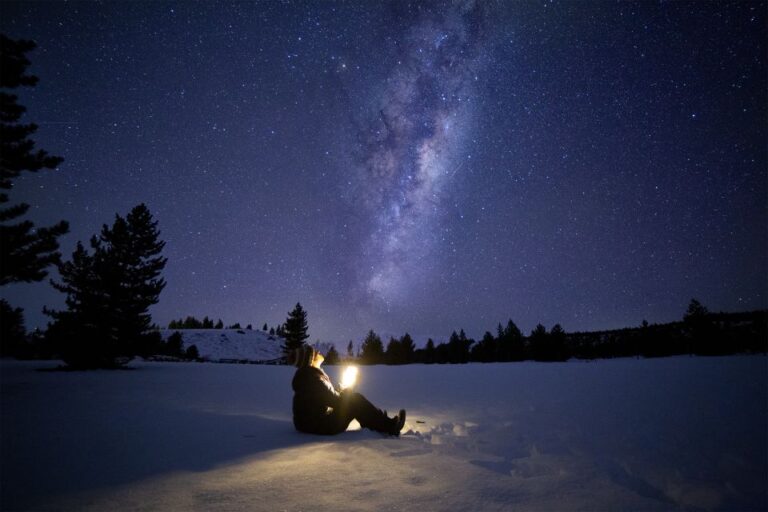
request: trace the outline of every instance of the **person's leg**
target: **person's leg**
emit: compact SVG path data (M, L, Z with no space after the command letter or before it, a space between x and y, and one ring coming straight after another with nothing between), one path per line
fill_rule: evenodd
M319 433L329 435L334 435L346 431L349 424L354 418L349 416L343 411L335 411L328 416L326 421Z
M367 428L375 431L392 434L396 421L386 415L385 412L376 407L360 393L348 391L342 394L342 401L341 414L345 419L348 418L347 425L352 419L356 419L363 428Z

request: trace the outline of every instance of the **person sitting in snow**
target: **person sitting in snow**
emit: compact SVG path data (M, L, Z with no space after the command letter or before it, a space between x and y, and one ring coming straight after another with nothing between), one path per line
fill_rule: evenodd
M405 423L406 411L402 410L392 418L388 417L386 412L377 408L361 394L348 389L337 391L328 376L320 367L324 360L324 356L309 345L293 351L289 356L288 361L298 367L292 382L294 392L293 403L293 420L295 428L301 432L325 435L334 435L345 431L352 420L357 420L362 427L390 435L399 435Z

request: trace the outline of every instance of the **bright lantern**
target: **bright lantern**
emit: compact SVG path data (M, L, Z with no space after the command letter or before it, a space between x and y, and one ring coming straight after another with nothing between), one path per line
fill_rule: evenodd
M358 368L354 366L348 366L344 371L342 376L341 385L340 383L342 389L353 387L356 381L358 372Z

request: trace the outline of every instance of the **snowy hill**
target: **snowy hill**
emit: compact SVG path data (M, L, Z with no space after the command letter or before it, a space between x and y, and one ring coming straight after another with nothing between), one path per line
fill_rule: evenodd
M165 340L176 331L182 335L184 350L190 346L195 345L201 358L208 361L217 362L260 362L273 360L282 356L281 347L284 339L260 330L234 329L184 329L180 330L168 329L162 329L161 334Z
M405 406L409 416L402 436L394 438L355 428L333 438L296 433L291 422L291 380L295 369L285 366L137 362L133 371L36 372L59 363L0 361L0 510L156 511L382 511L509 511L622 510L746 511L766 509L768 368L765 356L603 360L593 362L383 366L361 367L358 389L378 405L392 411ZM326 369L337 380L341 367Z

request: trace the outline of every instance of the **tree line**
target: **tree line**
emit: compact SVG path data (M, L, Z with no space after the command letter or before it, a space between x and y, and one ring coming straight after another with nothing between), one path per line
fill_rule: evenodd
M226 327L220 318L215 324L213 320L206 315L201 321L193 316L187 316L186 318L170 321L168 325L168 329L179 329L177 330L192 329L243 329L240 323L235 323ZM248 324L245 328L247 330L252 330L252 325Z
M424 348L415 348L413 340L408 333L399 338L391 337L385 346L381 337L372 330L367 333L355 355L351 340L343 358L334 347L326 357L326 364L336 364L344 360L367 364L387 364L392 365L416 363L431 364L460 364L472 362L563 361L571 359L589 359L627 357L657 357L677 355L725 355L743 353L765 353L768 349L768 310L739 313L712 313L696 299L692 299L681 321L651 325L645 321L638 327L604 331L567 333L558 323L549 330L539 323L526 337L512 320L497 326L496 335L487 330L480 340L469 338L463 330L453 332L446 342L436 343L430 338Z
M239 322L226 326L220 318L214 323L213 319L206 316L201 320L191 315L185 318L181 318L177 320L171 320L168 325L168 329L182 330L189 329L238 329L253 330L252 324L248 324L243 328ZM283 336L284 332L284 324L270 328L266 322L261 329L271 335Z
M573 358L586 359L625 357L657 357L687 354L696 355L724 355L742 353L765 353L768 349L768 310L739 313L712 313L696 299L692 299L680 322L649 325L645 319L639 327L604 331L567 333L558 323L549 330L540 323L526 337L511 319L504 325L498 324L495 335L488 330L480 340L469 338L463 329L452 332L447 342L436 343L430 338L424 348L416 348L414 341L408 333L399 338L391 337L385 345L381 337L372 330L367 333L356 354L351 339L342 356L333 344L325 355L325 363L331 365L346 361L354 361L363 364L385 364L394 365L415 363L436 364L460 364L472 362L565 361ZM308 313L298 302L283 325L284 342L282 346L284 355L308 343Z
M389 350L398 345L391 340L386 350L382 352L380 339L371 331L361 345L359 359L362 364L448 363L534 361L565 361L569 359L590 359L624 357L657 357L688 354L695 355L725 355L743 353L765 353L768 348L768 310L740 313L711 313L694 298L681 322L649 325L645 320L639 327L605 331L566 333L560 325L556 325L549 331L539 323L526 338L511 320L503 327L499 323L496 336L487 331L479 341L467 337L462 329L458 334L454 331L447 342L436 344L430 338L424 348L413 350ZM407 335L400 339L406 341L411 337Z

